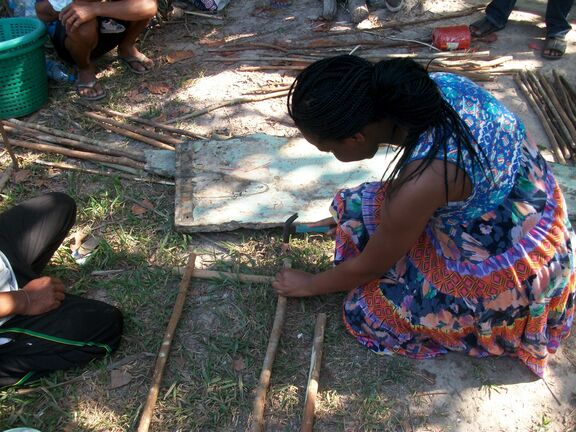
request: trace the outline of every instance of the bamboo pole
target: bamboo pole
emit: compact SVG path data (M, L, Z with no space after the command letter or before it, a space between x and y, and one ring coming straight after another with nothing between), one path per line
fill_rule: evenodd
M556 88L557 93L558 92L559 96L562 100L562 105L570 117L572 122L576 124L576 106L570 98L567 90L562 83L560 76L556 70L553 70L553 74L555 82Z
M304 404L303 420L302 421L301 432L311 432L313 429L315 405L323 351L323 344L326 322L326 313L321 313L317 315L311 357L306 396Z
M101 122L110 124L119 128L123 128L127 130L147 137L172 146L181 144L182 141L172 137L168 135L164 135L151 131L142 128L138 128L134 126L124 123L119 122L113 119L101 116L93 112L84 112L85 115L94 120Z
M105 108L97 105L93 106L86 104L78 102L83 106L91 109L95 109L104 113L114 116L125 118L129 120L169 132L186 136L197 139L201 139L205 140L210 139L203 135L182 129L152 121L153 120L145 119L139 117Z
M101 162L105 162L128 166L137 169L144 170L144 163L138 162L122 157L116 157L69 149L59 146L40 143L34 143L18 140L12 140L13 144L17 146L43 152L62 154L66 156L75 158Z
M17 170L19 169L18 161L14 153L7 135L6 130L4 126L4 122L0 119L0 135L2 138L5 147L11 159L14 169Z
M119 172L110 172L88 168L78 166L73 164L58 162L50 162L39 160L35 160L34 163L45 166L88 173L90 174L106 176L117 177L129 180L141 182L151 183L174 186L176 184L173 182L155 179L154 178L138 177Z
M104 154L112 156L117 156L130 158L142 162L146 161L144 156L133 156L132 154L124 152L118 149L111 149L104 147L99 147L67 138L60 137L52 135L44 134L38 130L19 125L20 126L5 125L9 133L16 134L20 134L25 136L34 138L37 140L50 143L90 152Z
M173 337L183 309L189 284L193 276L196 257L195 253L190 253L188 262L184 275L180 284L178 293L172 313L160 348L155 366L152 382L137 431L144 432L148 431L155 405L158 395L165 365L169 354Z
M155 147L167 150L175 150L173 147L164 143L151 138L147 137L135 132L128 130L123 127L118 127L111 124L103 121L97 120L91 116L86 112L82 113L93 120L102 127L123 136L145 143Z
M242 97L234 99L217 104L211 106L176 118L171 119L166 123L173 123L197 117L203 115L207 113L223 107L247 103L260 101L269 99L273 98L284 97L288 95L288 91L280 91L278 92L270 93L266 95L247 97Z
M525 84L523 74L514 75L514 80L522 92L539 119L548 137L552 148L552 151L558 163L565 164L566 161L562 152L559 147L558 143L555 136L550 127L542 110L534 98L534 96Z
M69 133L48 127L30 122L25 122L15 119L10 119L6 121L15 126L22 126L38 130L45 133L52 135L70 139L80 142L110 149L119 149L118 146L108 142L91 139L80 135ZM143 152L127 148L120 148L122 152L129 154L132 159L144 161L144 157Z

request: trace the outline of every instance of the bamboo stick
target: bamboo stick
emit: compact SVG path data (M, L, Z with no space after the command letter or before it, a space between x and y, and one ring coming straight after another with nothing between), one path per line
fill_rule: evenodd
M565 144L571 149L576 149L576 143L572 141L570 134L558 111L548 96L542 84L534 72L526 71L525 73L531 83L537 91L541 98L541 100L550 113L550 116L559 132Z
M522 92L539 119L544 129L552 147L552 151L558 163L566 164L566 161L562 152L559 147L558 143L555 136L550 127L542 110L534 98L534 95L530 91L524 82L523 74L514 75L514 80Z
M159 352L155 366L152 382L137 431L140 432L147 432L150 424L153 412L158 395L165 365L169 354L173 337L183 309L189 284L193 276L196 257L195 253L190 253L188 263L183 277L179 287L179 291L176 300Z
M573 123L567 115L563 107L556 94L545 77L539 72L535 74L546 94L551 105L559 117L559 120L566 129L566 131L568 134L567 138L570 139L569 143L570 143L572 150L576 150L576 129Z
M36 160L33 162L40 165L63 169L77 171L97 175L116 177L134 181L174 186L176 184L173 182L161 180L152 178L140 177L134 177L134 176L119 172L110 172L88 168L78 166L73 164L58 162L49 162L40 160Z
M111 110L100 106L91 106L87 104L81 103L83 106L100 111L107 114L124 118L129 119L129 120L156 128L165 130L165 131L173 133L191 137L191 138L207 140L209 138L203 135L182 129L155 122L151 120L145 119L116 111Z
M323 342L326 323L326 313L321 313L317 315L312 350L306 397L305 399L303 417L301 429L302 432L312 432L314 420L315 405L323 351Z
M123 127L118 127L106 122L98 120L89 115L91 113L86 112L82 113L93 120L102 127L116 133L129 138L145 143L158 148L169 150L176 150L172 146L148 137L142 135L138 133L128 130Z
M0 135L2 138L5 147L11 159L14 169L17 170L19 169L18 161L14 153L9 140L4 126L4 122L0 119Z
M166 123L173 123L197 117L203 115L207 113L223 107L247 103L260 101L269 99L273 98L284 97L288 95L288 91L281 91L279 92L270 93L266 95L247 97L242 97L234 99L217 104L211 106L176 118L171 119Z
M121 156L136 160L141 162L145 162L145 156L135 156L117 149L111 149L104 147L99 147L67 138L60 137L52 135L44 134L38 130L22 126L18 126L6 125L8 131L13 134L19 134L42 141L90 152L104 154L112 156Z
M167 135L158 134L158 133L141 128L136 127L128 124L119 122L113 119L105 117L93 112L85 112L84 114L90 118L100 122L107 123L117 127L126 129L130 131L147 137L172 146L181 144L182 141Z
M45 133L52 135L70 139L80 142L89 144L100 147L104 147L110 149L119 149L130 156L130 158L143 161L144 156L142 151L135 150L127 148L120 148L114 144L103 141L94 140L80 135L69 133L48 127L30 122L25 122L15 119L10 119L6 121L15 126L22 126L38 130Z
M75 158L101 162L105 162L128 166L137 169L144 170L144 164L124 157L116 157L69 149L59 146L42 143L34 143L18 140L13 140L13 144L17 146L43 152L62 154L63 155Z
M567 90L563 84L557 71L553 69L553 74L556 86L556 90L562 99L562 105L567 112L570 117L572 122L576 123L576 102L571 100Z

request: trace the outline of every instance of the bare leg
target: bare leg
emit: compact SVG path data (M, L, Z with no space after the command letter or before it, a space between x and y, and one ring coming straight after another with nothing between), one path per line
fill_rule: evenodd
M78 84L87 84L96 80L96 72L95 67L90 58L92 52L98 44L98 20L94 19L83 24L75 31L68 33L65 42L65 46L78 68ZM103 88L98 83L92 87L78 88L79 95L83 97L93 97L97 96L103 92Z
M134 71L145 72L154 66L154 62L139 51L135 44L140 35L149 23L149 19L130 22L127 28L123 39L118 46L118 56L131 64L129 65Z

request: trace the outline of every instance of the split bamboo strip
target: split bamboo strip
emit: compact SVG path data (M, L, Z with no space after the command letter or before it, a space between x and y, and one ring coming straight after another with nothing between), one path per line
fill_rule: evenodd
M119 149L128 155L132 159L142 161L146 161L142 151L126 148L120 148L113 144L103 141L94 140L80 135L69 133L30 122L25 122L15 119L10 119L6 121L14 126L22 126L38 130L45 133L52 135L70 139L100 147L104 147L112 150Z
M542 84L538 78L537 75L530 71L525 71L526 75L532 84L540 95L542 101L548 109L551 114L551 117L559 131L562 139L569 148L573 150L576 149L576 143L572 139L569 131L561 116L546 92Z
M533 95L525 83L524 77L520 74L514 76L514 80L523 93L532 108L540 120L551 144L553 154L554 154L556 161L562 164L567 163L562 152L559 147L558 143L542 110L535 99Z
M203 115L207 113L223 107L247 103L260 101L269 99L273 98L284 97L288 95L288 91L280 91L263 95L247 97L242 97L234 99L217 104L211 106L176 118L171 119L166 123L174 123L185 120L197 117Z
M82 103L81 105L91 109L95 109L104 113L114 116L125 118L132 121L153 127L158 129L162 129L169 132L186 136L197 139L201 139L205 140L210 139L203 135L174 127L159 123L146 119L112 110L99 106L91 106L87 104Z
M259 275L236 273L217 271L202 269L196 269L195 272L195 277L199 278L208 279L225 279L238 280L242 282L253 283L270 284L275 278L271 276ZM183 268L179 267L175 269L182 275Z
M50 162L39 160L35 160L34 163L40 165L69 170L77 171L97 175L116 177L134 181L150 183L173 186L176 184L173 182L144 177L134 177L134 176L119 172L110 172L88 168L83 167L72 164L59 162Z
M164 135L151 131L141 128L136 127L125 123L122 123L110 118L102 116L94 112L84 112L84 114L90 118L99 122L107 123L119 128L123 128L129 131L139 134L166 144L170 146L178 145L182 143L182 141L172 137L168 135Z
M62 154L69 157L94 161L112 163L122 165L142 170L144 169L144 164L124 157L116 157L69 149L64 147L42 143L34 143L18 140L12 140L13 144L17 146L43 152Z
M323 344L326 322L326 313L319 313L316 320L312 350L306 397L305 397L303 417L301 428L301 432L312 432L313 428L316 398L317 394L320 372L323 350Z
M195 253L190 253L188 262L185 273L179 286L179 290L167 328L158 354L151 385L146 403L144 407L137 431L140 432L147 432L149 427L159 391L165 365L168 357L175 331L183 309L189 284L193 276L196 257Z
M138 156L137 159L131 155L120 150L103 147L99 147L67 138L60 137L52 135L44 134L38 130L21 126L16 126L6 125L9 132L13 134L16 134L34 138L40 141L64 146L90 152L104 154L112 156L116 156L125 157L139 161L144 162L146 158Z
M171 146L153 139L134 132L128 130L122 127L117 127L113 125L106 122L100 121L93 118L91 119L102 127L102 128L107 129L120 135L142 142L150 145L157 148L169 150L176 150ZM91 118L85 111L84 115Z

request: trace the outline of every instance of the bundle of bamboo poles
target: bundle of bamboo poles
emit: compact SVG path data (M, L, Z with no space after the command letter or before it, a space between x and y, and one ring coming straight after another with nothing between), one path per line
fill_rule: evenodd
M550 142L552 151L557 162L564 164L575 159L576 155L576 91L566 80L554 70L552 78L547 77L540 72L523 71L514 77L515 81L541 122Z

